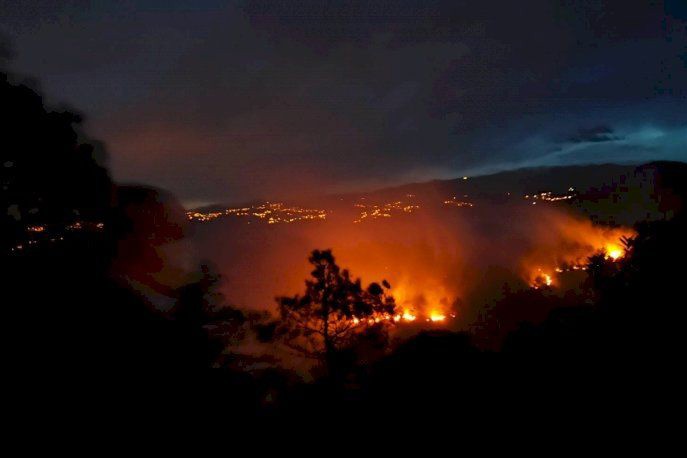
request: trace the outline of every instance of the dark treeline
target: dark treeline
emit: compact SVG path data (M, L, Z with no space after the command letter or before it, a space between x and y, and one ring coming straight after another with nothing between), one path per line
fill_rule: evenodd
M40 96L27 86L10 83L8 75L0 74L1 179L2 228L0 244L2 251L4 335L13 360L22 367L67 374L74 370L105 369L182 370L207 368L219 358L231 336L239 335L247 319L242 313L226 305L215 287L219 279L208 266L200 266L182 283L169 282L159 275L164 269L166 260L159 247L184 237L187 228L184 209L166 192L139 186L119 186L114 184L102 164L103 156L102 146L78 133L79 115L46 110ZM252 397L240 392L234 397L252 411ZM237 376L236 384L243 385L243 376Z
M4 335L13 363L44 371L66 373L79 369L188 371L214 368L212 380L198 396L198 402L210 402L219 409L258 416L352 414L379 409L401 412L443 406L449 400L467 407L528 402L556 393L569 399L600 385L603 374L624 382L616 392L656 376L666 362L680 354L685 298L684 279L687 245L683 207L687 171L684 164L657 163L660 180L656 185L657 200L673 210L671 219L637 223L637 236L627 241L627 256L615 263L599 255L589 259L588 277L582 293L563 296L549 295L545 289L506 292L471 332L432 331L422 333L392 346L382 323L354 335L346 324L353 318L371 319L378 314L393 314L394 304L385 281L364 287L336 264L329 251L314 251L310 260L316 268L303 296L280 298L281 319L271 323L229 306L217 289L219 278L209 266L200 266L181 283L168 281L161 273L169 266L160 246L182 239L188 229L182 207L162 190L113 184L102 164L102 146L78 133L79 116L46 110L38 93L25 86L13 84L2 74L0 88L2 239ZM252 363L232 352L232 344L250 335L260 342L287 342L328 366L313 383L302 382L298 376L276 366L246 370ZM325 319L327 333L318 348L317 323ZM297 319L316 324L300 328ZM307 337L307 350L297 342Z

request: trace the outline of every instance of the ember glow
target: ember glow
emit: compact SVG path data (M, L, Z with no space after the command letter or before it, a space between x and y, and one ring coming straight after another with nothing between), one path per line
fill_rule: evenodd
M392 322L398 324L411 323L417 320L417 316L407 311L402 311L404 312L393 315L384 314L382 315L376 315L367 319L360 319L354 316L350 321L355 325L372 325L384 322ZM426 320L427 321L437 322L446 320L446 316L441 314L431 313Z
M357 326L372 325L385 322L392 322L398 325L409 324L418 320L418 316L415 314L408 311L404 311L395 315L377 315L367 319L361 319L354 317L350 321ZM435 311L431 311L426 315L421 315L424 317L422 321L429 323L442 323L457 316L454 314L447 315L442 312Z
M377 315L367 319L360 319L354 316L350 321L355 325L372 325L384 322L392 322L398 325L400 325L412 323L418 320L417 312L412 313L408 311L401 311L403 312L393 315ZM456 318L456 314L452 313L448 315L439 311L429 311L427 315L420 315L423 317L422 321L430 323L440 323L448 321L449 319Z

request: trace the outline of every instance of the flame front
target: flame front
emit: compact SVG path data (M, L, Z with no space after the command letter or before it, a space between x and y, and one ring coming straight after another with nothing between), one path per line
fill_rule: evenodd
M614 244L610 244L605 247L605 255L606 259L610 259L615 261L625 256L625 249L618 245Z
M446 320L446 315L443 314L438 312L431 312L429 316L428 320L432 322L442 322Z
M544 246L539 247L532 256L543 259L547 257L554 260L554 265L550 267L543 267L539 265L530 269L528 275L530 285L536 289L546 286L550 287L556 285L555 276L567 272L585 270L588 258L595 254L602 253L605 259L615 262L623 258L626 254L626 250L622 242L623 238L634 236L633 230L626 228L604 228L593 226L581 225L577 228L580 240L573 243L568 242L557 248ZM551 249L554 253L546 253Z

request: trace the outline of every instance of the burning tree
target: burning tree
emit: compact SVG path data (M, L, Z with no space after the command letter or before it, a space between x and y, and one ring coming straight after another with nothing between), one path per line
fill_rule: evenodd
M395 308L394 297L387 293L391 286L385 280L380 284L374 282L363 288L360 279L353 279L348 270L339 268L330 250L314 250L308 260L314 267L310 279L305 281L306 289L304 294L291 297L277 297L281 318L279 333L289 347L308 357L316 358L324 362L330 370L336 357L344 350L352 348L362 336L368 337L375 332L384 334L388 324L393 323Z

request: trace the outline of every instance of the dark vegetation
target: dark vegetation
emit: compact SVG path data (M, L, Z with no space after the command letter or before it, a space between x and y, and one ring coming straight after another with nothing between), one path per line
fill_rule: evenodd
M567 403L602 386L601 378L610 375L626 390L660 373L660 361L681 355L687 248L684 205L687 171L684 164L656 163L648 166L657 171L656 196L666 218L637 224L638 235L627 242L627 256L615 263L600 255L590 258L585 292L561 297L547 294L546 289L506 292L471 333L423 332L391 348L385 322L365 327L363 333L350 327L351 318L363 320L395 312L387 283L364 286L336 264L330 251L313 251L310 259L314 269L303 296L279 298L281 319L272 323L247 315L228 305L216 287L220 280L208 266L200 266L192 280L177 286L160 278L167 262L159 246L182 238L187 230L183 209L161 190L114 185L97 159L95 144L77 134L78 115L46 111L39 95L27 87L10 84L4 75L0 80L2 213L3 333L14 364L67 375L78 369L189 371L216 368L197 401L230 410L233 415L321 415L421 409L442 407L449 400L475 409L543 400L555 392L558 402ZM277 368L246 370L248 362L232 352L233 344L252 333L260 341L277 341L317 359L329 369L312 383L303 383L297 376Z
M275 335L285 342L288 347L309 358L313 358L324 364L330 374L341 365L346 353L351 351L365 342L378 342L377 346L383 348L388 339L387 330L387 319L395 314L395 302L393 297L387 293L391 286L385 281L381 284L371 283L364 289L360 279L353 279L348 270L338 267L330 250L314 250L308 259L314 268L309 279L305 281L306 290L304 296L282 297L277 298L280 311L280 320L275 325ZM364 327L364 332L357 332L358 324L371 322Z
M189 283L178 289L155 276L164 269L165 259L157 247L183 237L186 230L183 208L163 192L149 188L114 185L96 158L96 148L77 134L79 116L66 112L46 111L40 96L26 86L11 84L3 73L0 78L2 141L0 178L2 182L2 260L5 337L12 342L17 362L30 366L69 368L83 367L161 369L207 368L225 348L223 330L241 327L246 318L240 312L225 306L214 288L218 279L207 266L202 266ZM173 305L164 313L158 310L145 293L149 291L168 299Z

